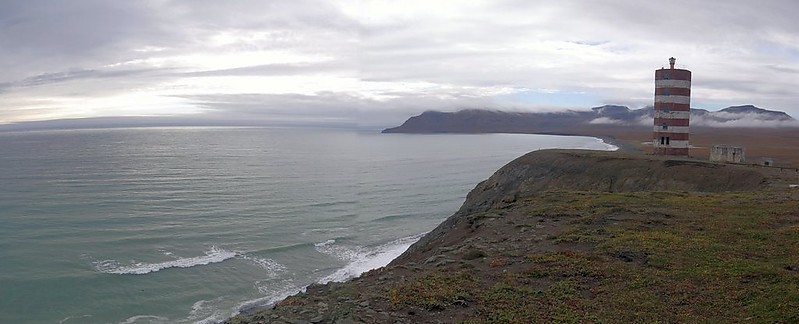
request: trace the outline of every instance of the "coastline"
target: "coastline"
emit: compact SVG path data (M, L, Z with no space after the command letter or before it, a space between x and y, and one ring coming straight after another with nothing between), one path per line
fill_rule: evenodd
M264 304L257 304L240 309L233 317L242 316L250 316L256 314L258 311L274 307L284 301L289 297L306 294L309 288L315 289L321 286L334 285L350 282L371 271L378 270L389 265L399 258L415 244L435 229L430 230L417 236L412 243L407 246L402 252L387 262L380 266L360 272L358 275L352 276L343 281L337 280L325 280L325 278L301 288L285 296L269 298L269 302ZM643 153L630 144L619 140L611 136L597 136L566 133L543 133L428 133L432 135L449 134L455 135L460 134L472 135L489 134L505 134L528 135L546 135L559 136L582 137L591 137L607 145L615 147L615 149L607 151L601 150L597 150L597 152L615 152L633 154ZM527 155L536 151L532 151L523 155ZM399 238L396 240L403 240L408 238Z
M514 318L518 321L540 320L557 321L564 312L573 320L593 318L622 320L667 318L672 321L730 320L752 310L748 306L721 297L731 293L712 288L721 282L743 292L749 291L733 276L718 276L713 272L696 272L698 282L715 282L712 286L701 284L688 288L681 286L659 263L690 271L696 263L710 262L729 249L744 249L754 255L781 253L779 249L747 249L747 245L724 245L723 250L703 249L700 257L680 252L696 243L674 241L655 246L639 243L628 246L624 238L652 235L655 243L662 239L663 230L680 230L680 237L705 237L710 234L726 235L727 227L683 227L680 222L718 222L717 215L737 215L733 210L738 204L700 204L695 199L744 203L748 210L766 210L775 215L783 215L799 208L799 192L787 190L792 177L775 169L658 158L634 153L569 150L546 150L530 153L513 161L473 189L460 209L388 265L368 272L347 282L310 285L305 292L287 298L270 307L250 310L245 314L229 319L226 323L282 323L286 322L337 323L366 322L434 323L463 321L492 322ZM775 256L762 266L779 272L775 285L750 278L768 290L778 289L799 265L790 265L791 260ZM768 312L751 315L765 321L792 318L796 308L767 308ZM778 236L782 239L794 232L773 232L774 222L785 222L779 217L758 226L759 235ZM683 287L692 300L688 305L670 297L663 301L655 296L672 296L674 287ZM747 213L741 218L725 218L725 222L738 224L751 218L763 223L756 214ZM782 294L757 299L768 306L774 298L781 300L795 296ZM716 299L727 305L724 312L715 311L707 303ZM655 281L646 286L634 285L642 276ZM626 303L631 299L655 302ZM638 317L624 317L626 310ZM686 309L681 312L673 312L674 307ZM576 206L569 201L583 201ZM683 205L676 209L671 202Z
M634 140L628 138L622 139L616 134L606 131L598 131L594 132L590 131L578 132L549 132L545 131L537 132L520 131L510 132L459 132L455 131L451 132L416 132L394 131L388 134L406 134L429 135L452 134L462 134L466 135L483 134L517 134L540 135L567 136L590 137L596 138L602 141L606 144L617 147L619 152L630 153L645 153L636 145ZM386 133L384 129L383 133Z
M612 136L595 136L600 139L607 144L617 147L617 151L622 153L633 154L643 154L645 153L634 145L626 141L620 140ZM579 136L584 136L583 134Z
M533 149L546 146L608 148L597 138L505 135L433 136L383 136L374 132L249 129L154 129L145 131L122 129L114 130L19 134L6 147L26 148L28 142L41 143L45 139L72 152L92 152L98 155L74 154L63 164L40 164L60 171L47 179L74 179L74 165L88 165L105 157L103 147L117 147L119 139L147 138L118 147L122 152L132 152L80 174L82 179L101 179L102 186L88 186L78 196L65 185L42 187L57 198L52 204L71 202L86 209L67 210L51 209L64 219L114 220L107 227L135 222L140 225L102 244L93 244L91 228L57 227L66 235L86 233L75 243L86 256L75 256L50 247L46 238L32 242L31 248L77 262L64 268L90 271L94 285L85 292L99 303L126 303L126 308L99 307L89 311L75 311L86 305L82 300L65 299L44 312L25 315L22 299L10 300L3 317L12 322L24 317L33 322L64 319L72 315L91 314L96 321L117 322L139 315L156 316L178 322L221 321L242 309L269 303L272 296L285 296L349 266L353 261L372 259L373 253L387 242L429 231L459 208L469 190L509 161ZM29 159L24 163L16 156L58 156L62 150L24 150L9 156L11 170L25 170L49 159ZM130 204L130 210L104 204L107 192L122 201L149 201L169 208L167 214L153 213L150 204ZM170 226L158 231L147 230L172 219L168 215L181 221L199 219L190 226ZM139 172L115 172L131 161L152 161L163 154L162 164L133 163ZM99 287L112 282L118 290L130 291L135 301ZM3 273L14 273L15 281L26 281L23 267L11 267ZM157 296L165 287L179 287L180 296ZM36 206L35 196L20 194L20 205ZM299 133L310 145L295 149L293 143ZM39 299L53 295L42 288L31 293ZM178 170L188 170L185 177L159 176ZM25 266L29 260L11 258L9 262ZM251 146L267 148L275 146L289 149L251 150ZM271 169L271 165L295 165L289 169ZM203 285L194 285L190 275L202 279ZM82 279L64 279L64 284L81 283ZM304 170L300 178L285 170ZM18 183L29 183L40 178L27 177ZM280 151L281 159L265 159ZM56 273L63 268L55 267L42 270ZM194 143L201 135L210 141ZM246 233L246 237L219 233ZM219 294L210 299L209 288ZM244 227L231 227L232 220ZM4 192L15 193L14 185ZM298 161L302 163L277 163L281 161ZM108 173L114 181L106 181Z

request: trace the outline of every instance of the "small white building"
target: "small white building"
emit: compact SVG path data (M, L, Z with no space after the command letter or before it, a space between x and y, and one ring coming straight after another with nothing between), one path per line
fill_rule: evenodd
M710 161L718 162L737 163L745 163L745 152L744 147L738 146L718 145L714 145L710 153Z

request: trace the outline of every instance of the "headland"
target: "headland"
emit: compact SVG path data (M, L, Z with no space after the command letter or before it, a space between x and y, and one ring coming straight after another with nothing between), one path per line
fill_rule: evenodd
M569 150L546 150L529 153L507 164L471 191L460 209L387 266L366 273L350 282L311 286L303 293L292 296L273 306L255 310L231 319L226 323L448 323L465 321L478 323L621 322L799 322L799 188L799 170L795 169L713 163L688 159L609 152Z
M384 129L383 133L415 133L420 134L443 133L514 133L589 136L601 138L628 152L638 151L649 153L653 151L653 131L652 124L654 112L651 107L636 109L615 105L605 105L585 111L567 111L536 113L532 112L510 112L468 109L454 112L429 111L409 118L400 126ZM729 107L713 113L702 109L691 108L691 123L689 156L702 160L708 160L713 145L727 145L745 147L747 163L757 164L763 159L770 159L776 166L799 167L799 122L783 112L763 109L750 105Z

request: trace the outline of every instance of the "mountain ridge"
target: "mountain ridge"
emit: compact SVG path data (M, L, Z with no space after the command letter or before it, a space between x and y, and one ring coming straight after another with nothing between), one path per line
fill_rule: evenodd
M602 125L616 125L632 127L651 127L654 113L653 106L635 109L619 105L604 105L585 111L570 110L555 112L511 112L483 109L466 109L454 112L428 111L416 116L411 117L400 126L384 129L382 133L551 133L565 133L579 126ZM799 122L785 112L769 110L750 105L728 107L714 112L695 108L691 108L691 127L799 127Z

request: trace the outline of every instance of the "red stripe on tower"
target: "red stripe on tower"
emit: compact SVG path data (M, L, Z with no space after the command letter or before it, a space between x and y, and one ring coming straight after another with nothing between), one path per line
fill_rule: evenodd
M654 153L661 155L674 155L689 156L689 130L691 74L690 70L674 69L675 60L672 56L669 60L670 66L669 70L662 68L655 71L654 125L653 137Z

